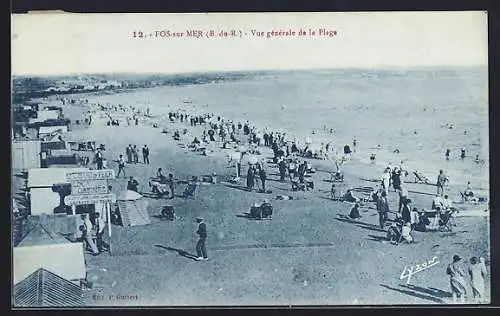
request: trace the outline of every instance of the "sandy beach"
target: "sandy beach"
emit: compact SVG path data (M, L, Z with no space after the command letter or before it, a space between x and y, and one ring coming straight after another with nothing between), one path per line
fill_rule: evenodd
M128 144L149 145L151 164L126 164L127 178L113 179L113 192L118 194L126 189L128 175L134 176L139 182L139 190L149 201L148 211L152 218L152 225L132 227L112 226L112 254L103 253L96 257L86 254L87 272L96 280L94 288L86 292L86 303L91 306L158 305L178 306L191 305L260 305L441 304L451 302L451 292L446 267L455 253L468 260L472 256L482 256L489 264L489 218L478 211L471 216L456 217L453 232L414 232L416 243L393 245L385 240L386 232L378 227L378 215L373 202L364 203L360 210L362 218L356 221L345 218L353 204L330 200L330 162L313 159L308 160L317 170L310 178L316 184L313 191L291 191L289 182L281 183L276 165L266 164L270 194L245 191L242 185L233 185L227 182L234 174L234 167L228 167L227 156L230 150L217 148L212 155L204 156L191 150L171 137L174 130L188 128L190 142L194 136L200 137L203 127L141 116L139 125L106 126L106 116L92 112L92 125L73 125L65 140L91 140L107 145L103 155L108 161L108 167L118 171L116 160ZM159 167L179 179L218 173L218 184L200 184L194 199L158 199L152 197L148 182ZM352 159L343 165L345 180L338 188L344 190L348 187L375 187L376 183L362 179L380 179L381 168ZM202 216L207 224L208 235L207 244L209 260L201 263L185 256L196 252L196 216ZM430 208L436 186L407 182L410 197L417 208ZM269 198L274 208L273 219L259 221L238 216L265 198ZM409 284L400 276L405 267L426 262L436 256L439 263L435 266L413 275ZM63 105L65 117L84 122L90 104ZM161 207L168 204L173 205L178 218L172 222L158 218ZM390 209L398 209L398 194L392 190L389 195ZM92 95L74 95L69 97L79 100L100 98ZM270 148L261 147L262 157L273 158ZM446 188L450 194L464 189L456 184ZM294 200L274 200L277 195L292 195ZM186 185L178 184L175 192L181 195ZM45 102L62 105L55 97ZM243 180L248 166L242 165ZM487 277L485 290L489 294L489 281ZM161 133L166 127L170 133ZM126 100L127 92L121 95Z

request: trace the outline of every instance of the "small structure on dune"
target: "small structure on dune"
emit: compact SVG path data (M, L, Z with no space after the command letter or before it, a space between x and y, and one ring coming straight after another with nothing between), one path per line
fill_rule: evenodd
M151 220L147 208L148 204L141 194L130 190L125 191L117 197L117 206L118 224L125 226L133 226L146 225L151 224Z

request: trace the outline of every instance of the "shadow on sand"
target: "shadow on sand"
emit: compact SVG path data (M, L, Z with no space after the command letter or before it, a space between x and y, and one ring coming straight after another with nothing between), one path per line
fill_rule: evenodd
M386 231L378 226L377 225L365 223L357 220L353 220L344 215L338 215L335 219L339 221L349 223L354 224L359 227L369 230L375 231L382 232L386 233Z
M371 238L367 238L367 240L370 240L380 242L388 242L387 238L385 237L387 236L381 236L369 235L367 236Z
M241 186L230 184L226 184L225 182L224 186L231 188L236 189L243 191L250 192L250 190L245 186Z
M404 294L412 296L437 303L442 304L446 302L441 298L451 297L451 294L442 290L430 287L431 288L425 288L417 286L411 285L404 285L400 284L399 287L401 288L396 288L388 286L389 285L380 284L381 286L394 291Z
M174 251L178 253L179 255L189 259L195 260L196 261L197 256L188 252L184 250L165 246L157 244L153 246L160 248L170 251Z
M236 214L236 217L243 218L247 218L245 219L256 221L260 221L265 219L267 218L264 218L260 219L262 218L252 217L251 218L250 213L246 212L244 213L242 213Z

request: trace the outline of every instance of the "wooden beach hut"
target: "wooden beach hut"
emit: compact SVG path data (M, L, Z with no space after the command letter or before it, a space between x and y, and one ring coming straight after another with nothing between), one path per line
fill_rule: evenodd
M41 162L40 158L41 150L42 145L40 140L22 140L18 141L12 141L12 169L16 171L25 171L34 168L41 168Z
M61 235L53 232L39 224L34 227L31 230L13 250L13 283L17 284L39 269L43 268L64 278L76 284L80 284L80 280L86 279L86 270L82 243L72 243Z

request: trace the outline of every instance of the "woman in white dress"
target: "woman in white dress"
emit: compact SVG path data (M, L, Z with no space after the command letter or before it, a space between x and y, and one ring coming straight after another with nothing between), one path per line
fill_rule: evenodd
M484 258L480 258L483 260L480 262L477 257L472 257L470 260L469 275L471 279L471 283L474 300L478 303L484 303L485 294L485 278L487 274L486 268L484 264Z

